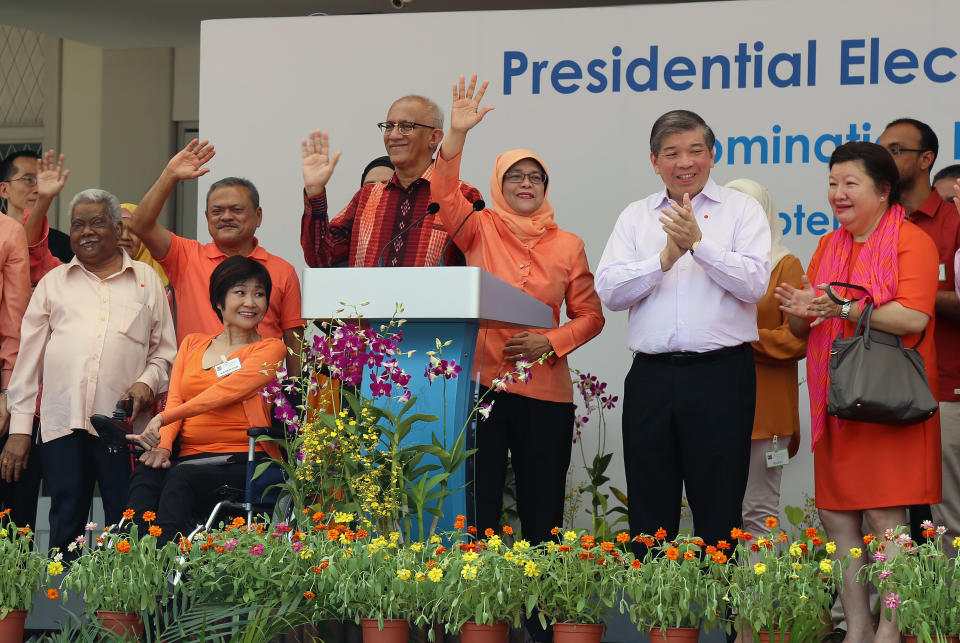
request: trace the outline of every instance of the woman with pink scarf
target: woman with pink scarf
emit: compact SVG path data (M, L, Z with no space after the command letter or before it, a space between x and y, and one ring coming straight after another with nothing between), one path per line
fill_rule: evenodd
M932 390L937 391L937 368L933 337L935 304L938 281L938 257L933 240L906 219L903 207L899 204L898 173L894 160L885 149L873 143L851 142L838 147L831 157L828 200L841 227L821 239L800 289L782 283L775 291L795 336L808 338L807 371L811 410L811 429L815 466L815 495L821 521L841 558L853 548L863 548L861 526L865 518L871 532L882 538L885 530L907 524L906 505L940 503L941 483L939 415L913 426L896 426L843 420L827 415L830 348L837 335L852 336L864 305L873 299L872 328L902 336L904 346L918 345ZM847 622L846 643L900 641L896 621L882 617L875 633L865 586L857 582L857 574L865 562L862 556L844 570L844 584L840 596ZM852 301L841 306L823 292L834 280L864 287L869 295L858 290L834 288L835 295ZM896 541L885 542L887 558L899 553Z

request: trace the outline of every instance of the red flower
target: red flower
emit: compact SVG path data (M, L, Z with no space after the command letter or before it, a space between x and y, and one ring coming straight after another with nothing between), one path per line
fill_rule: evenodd
M631 567L634 569L638 569L642 567L642 563L640 560L634 559L631 563Z
M753 552L759 552L760 550L760 546L755 543L754 543L750 545L750 550Z
M317 574L319 574L322 572L322 568L317 566L313 566L315 567L312 567L312 571Z
M476 535L477 533L477 528L474 526L467 526L466 529L467 533L472 535Z
M721 551L713 554L712 559L719 564L723 564L727 562L727 556Z
M359 539L363 539L367 538L368 534L366 530L361 528L356 531L356 538Z
M657 529L654 535L654 538L661 541L665 539L667 535L667 531L661 527Z
M437 562L432 560L426 562L426 567L429 568L435 567L437 564Z
M822 539L818 537L814 537L811 541L814 546L821 546L823 543Z
M747 532L744 532L740 539L744 541L744 542L748 542L754 539L754 537L751 533Z
M318 511L313 514L311 519L315 523L319 523L323 521L326 517L325 512Z
M446 551L446 547L442 545L436 549L435 553L436 557L442 554Z
M730 535L731 539L736 540L740 540L744 533L742 529L735 527L731 529Z
M605 541L601 542L600 546L603 551L608 552L612 551L615 547L614 543L613 543L609 541Z
M581 560L588 560L594 558L593 554L589 552L581 552L579 556Z
M705 553L710 556L711 556L717 552L718 550L716 547L712 546L707 546L705 550Z
M812 527L808 527L805 531L806 536L811 539L817 536L818 535L818 531L816 528Z
M557 550L561 553L567 553L571 551L571 547L568 545L560 545Z
M863 541L865 545L869 545L875 538L873 534L869 533L863 536Z
M178 546L182 553L187 553L191 550L192 546L191 542L185 538L180 538L178 542Z
M643 539L643 544L648 547L653 547L655 544L655 540L652 538L648 536L644 536Z
M329 561L327 560L325 560L321 562L320 567L322 569L326 569L329 565Z
M731 549L731 546L726 540L722 540L717 542L717 549L722 550L727 550Z
M684 559L687 560L692 560L696 557L696 553L692 550L686 550L684 553Z
M561 531L559 527L552 527L550 531L551 535L558 535L560 532Z

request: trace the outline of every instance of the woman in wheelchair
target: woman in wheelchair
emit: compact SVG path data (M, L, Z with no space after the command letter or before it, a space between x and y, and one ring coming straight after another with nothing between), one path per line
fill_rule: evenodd
M249 427L270 426L270 408L259 392L274 378L276 367L285 358L286 348L281 339L260 337L256 328L267 311L272 285L270 275L262 264L246 257L234 256L223 261L212 273L210 283L210 302L225 328L220 335L191 334L184 338L173 366L166 409L151 419L145 430L136 439L146 450L130 479L127 506L135 510L139 521L144 511L154 511L158 517L154 524L162 528L161 544L189 531L197 524L196 515L208 511L216 502L216 491L224 485L243 489L245 483ZM273 457L280 457L275 444L257 443L257 450Z

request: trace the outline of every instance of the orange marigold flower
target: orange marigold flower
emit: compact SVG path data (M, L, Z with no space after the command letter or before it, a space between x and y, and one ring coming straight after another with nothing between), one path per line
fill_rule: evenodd
M551 535L557 535L561 532L560 528L555 526L550 530Z
M652 547L654 546L656 541L651 537L645 535L642 539L643 544L648 547Z
M305 534L299 530L295 530L291 535L291 540L292 542L296 542L300 541L304 538Z
M608 552L612 551L615 547L614 543L613 543L609 541L605 541L601 542L600 546L603 551Z
M466 530L468 534L475 535L477 534L477 529L476 527L471 525L466 527Z
M731 549L731 545L725 540L720 540L717 544L717 549L722 550L727 550Z
M712 559L719 564L723 564L727 562L727 556L721 551L719 551L712 555Z
M697 546L702 548L706 545L705 541L699 538L697 538L694 542Z
M131 548L130 542L125 539L118 542L116 546L116 550L121 553L128 553Z
M924 529L922 532L922 536L926 539L931 539L935 537L936 533L935 529L933 528L927 528L929 529Z
M705 553L710 556L711 556L717 552L718 550L716 547L712 546L707 546L705 549Z
M748 532L744 532L740 539L744 541L744 542L748 542L752 540L755 538L752 534Z
M596 558L597 565L605 565L609 562L606 559L601 556L597 556L597 560Z
M243 527L246 523L245 518L238 516L233 519L232 524L233 528L239 529Z
M441 555L446 551L446 547L442 545L441 545L436 549L435 554L437 556Z
M213 535L209 534L206 537L206 542L209 546L214 544L214 539Z
M593 554L589 552L581 552L579 556L580 558L581 559L586 560L594 558Z
M0 518L4 518L10 513L11 509L8 508L1 511L0 512Z
M805 554L808 553L809 549L806 543L800 543L800 547L801 551Z
M871 532L863 536L863 541L865 545L869 545L874 539L875 541L875 537Z
M567 553L571 551L571 547L568 545L563 544L565 545L560 545L557 550L561 553Z
M624 544L630 541L630 535L626 532L619 532L615 538L616 542L621 543L619 544Z
M323 521L326 517L324 512L319 511L312 514L311 520L315 523L319 523Z
M643 566L641 565L643 564L640 560L634 559L631 563L631 567L634 569L638 569Z
M224 553L225 551L225 547L219 545L215 547L215 551L218 553Z
M333 541L338 540L339 536L339 531L335 529L331 529L327 531L327 539L331 541Z
M104 544L105 540L103 537L98 537L95 539L98 544Z
M491 528L486 528L484 532L485 537L489 538L495 535L495 531Z
M806 536L809 538L813 538L817 536L818 534L818 530L814 527L808 527L805 531Z
M312 566L312 571L317 574L319 574L322 572L322 568L318 566L314 566L313 568Z
M687 560L692 560L696 557L696 553L692 550L686 550L684 553L684 559Z
M437 564L437 562L433 560L431 560L426 562L426 567L429 568L435 567Z
M30 532L30 528L29 526L25 526L17 529L17 531L19 535L28 535Z
M352 542L356 540L356 534L357 533L352 530L348 529L343 533L344 537L348 542Z
M455 529L460 530L464 528L466 524L466 516L462 515L457 515L455 520L454 527Z
M142 519L147 522L151 522L156 520L156 516L155 512L151 511L147 511L142 514Z
M586 534L580 538L582 548L587 549L592 549L595 545L595 539L592 535Z
M772 529L777 527L778 523L778 519L774 516L770 516L766 518L765 523L766 527Z
M188 539L184 538L180 538L178 542L178 546L182 553L188 553L192 547L192 543Z
M662 527L658 528L653 537L657 540L662 540L666 538L667 534L666 530Z
M731 539L735 540L739 540L743 534L743 530L737 527L731 529L730 535Z
M148 530L148 531L151 536L158 537L162 534L162 530L159 526L151 525Z
M320 567L322 569L326 569L329 565L329 561L327 560L325 560L321 562Z
M301 512L304 515L306 515L310 513L310 509L307 507L306 507L302 509Z
M314 592L308 590L303 593L304 598L308 600L310 600L314 599L316 595L315 594Z
M507 535L512 535L515 533L514 532L513 528L509 525L504 525L502 529L503 533Z
M784 543L788 541L788 537L786 533L782 532L777 536L777 541L781 543Z
M676 560L679 556L679 548L671 546L666 549L665 556L670 560Z
M813 545L817 546L821 546L823 543L822 539L818 537L814 537L811 541Z
M59 592L56 588L47 589L46 594L47 598L51 600L55 600L59 598Z
M123 518L126 520L131 520L133 519L135 515L135 511L133 509L129 508L122 513Z
M361 528L356 531L356 538L360 539L364 539L368 536L368 532L364 529Z

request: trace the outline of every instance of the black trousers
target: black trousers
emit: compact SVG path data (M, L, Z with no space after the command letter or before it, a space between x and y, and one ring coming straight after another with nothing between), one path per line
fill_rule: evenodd
M95 483L99 484L107 524L115 524L121 519L127 492L127 485L131 470L131 457L128 451L115 454L109 453L99 438L81 430L75 430L71 434L43 444L41 456L43 477L51 496L50 523L50 547L58 547L66 554L66 547L75 538L83 534L90 510Z
M523 538L534 544L552 538L549 530L562 524L566 477L571 455L574 420L574 407L572 403L550 402L505 392L491 393L484 400L494 402L488 420L478 419L476 434L477 452L474 457L476 524L481 534L488 526L498 531L500 527L508 451L511 457L516 483L517 503ZM487 389L481 386L481 394Z
M20 472L20 477L18 481L8 483L0 479L0 510L10 509L9 518L19 526L30 526L35 529L38 502L41 479L41 464L40 453L43 446L34 439L28 457L27 469ZM8 436L4 436L0 441L0 453L5 446ZM38 423L35 419L34 426L34 438L38 433Z
M134 509L141 533L146 527L142 521L142 513L149 510L156 513L158 519L153 523L162 529L158 546L177 538L178 534L188 535L196 525L200 514L208 514L218 500L218 490L225 485L239 489L245 488L247 454L230 454L211 453L192 456L175 461L169 469L154 469L138 463L130 479L127 503L130 508ZM223 455L233 455L236 462L222 465L190 464L191 459Z
M710 544L729 537L730 528L742 525L742 502L747 481L756 392L756 382L751 345L745 345L693 356L636 356L626 378L622 427L624 460L629 506L629 526L632 534L654 534L661 526L674 538L679 528L682 494L684 486L693 517L695 534Z

